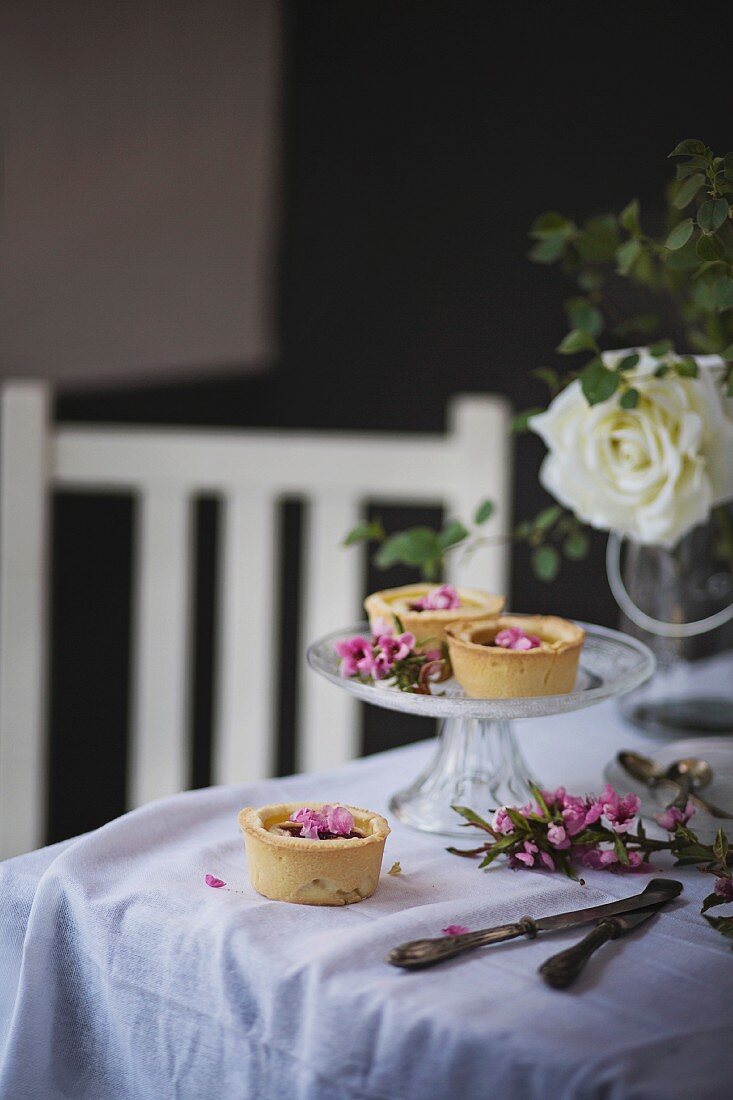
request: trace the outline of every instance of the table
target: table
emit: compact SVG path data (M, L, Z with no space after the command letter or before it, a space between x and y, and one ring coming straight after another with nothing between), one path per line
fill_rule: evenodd
M412 938L436 935L450 922L476 927L598 903L642 889L646 877L587 872L584 889L559 875L494 868L486 873L444 851L445 839L392 822L384 869L400 859L404 874L384 877L374 898L345 908L298 907L266 901L249 887L236 814L241 807L283 800L339 800L385 812L389 794L422 767L434 745L425 743L357 761L335 772L187 793L139 809L84 837L0 864L0 1096L5 1100L249 1097L259 1100L373 1100L606 1098L719 1097L730 1093L733 1076L733 951L698 915L711 881L692 868L674 872L686 884L683 896L632 937L606 945L571 991L551 991L536 975L542 960L578 938L578 931L503 944L417 974L396 970L382 962L388 947ZM650 739L623 725L612 701L590 711L519 725L528 762L549 786L563 783L572 791L599 790L603 763L621 746L650 750ZM227 881L230 890L205 887L207 871Z

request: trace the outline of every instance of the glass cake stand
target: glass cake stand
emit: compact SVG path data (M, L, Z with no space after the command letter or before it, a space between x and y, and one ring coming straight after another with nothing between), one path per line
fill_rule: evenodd
M587 632L574 691L561 695L504 699L471 699L453 679L438 687L440 694L418 695L340 677L335 642L357 634L370 635L369 624L363 621L349 628L338 630L311 644L306 655L310 666L339 688L368 703L396 711L442 719L437 750L430 764L409 786L395 793L389 803L391 811L402 821L418 829L453 836L465 836L451 807L455 804L470 806L480 812L492 806L524 804L530 797L529 782L535 782L517 744L512 724L513 720L545 717L585 708L638 687L651 676L655 666L654 655L643 643L620 632L579 622Z

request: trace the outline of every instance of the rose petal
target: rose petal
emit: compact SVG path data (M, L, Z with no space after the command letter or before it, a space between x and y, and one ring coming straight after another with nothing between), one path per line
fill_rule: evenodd
M221 888L226 886L226 882L220 879L209 873L207 873L204 880L206 885L213 888Z

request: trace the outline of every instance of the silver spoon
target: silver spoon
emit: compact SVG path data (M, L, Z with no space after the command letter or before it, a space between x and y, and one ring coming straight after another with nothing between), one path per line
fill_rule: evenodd
M698 758L688 758L674 762L666 769L655 761L641 754L630 751L618 752L617 759L620 765L629 775L652 790L662 783L669 783L678 787L679 793L672 806L680 799L680 807L684 806L688 797L713 817L732 820L733 814L714 805L698 794L697 790L707 785L712 778L712 770L707 762Z

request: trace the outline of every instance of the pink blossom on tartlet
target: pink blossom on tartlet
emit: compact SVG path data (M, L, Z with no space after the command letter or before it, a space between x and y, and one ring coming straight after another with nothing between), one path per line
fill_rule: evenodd
M501 630L496 636L494 640L495 645L502 648L519 651L526 651L540 647L541 641L539 637L528 634L520 628L514 627L510 627Z
M352 814L344 807L332 805L324 805L319 811L308 807L301 807L291 814L290 820L301 825L300 838L320 840L320 833L328 833L341 836L348 836L354 828L354 819Z
M714 893L727 901L733 901L733 878L725 876L716 878L714 886Z
M450 924L441 930L443 934L449 936L465 934L471 931L468 927L458 924Z
M325 805L321 811L322 818L329 833L336 835L348 836L353 830L355 823L354 818L350 811L341 806Z
M226 886L226 882L220 879L209 873L207 873L204 880L206 885L212 888L221 888Z
M407 657L414 648L416 639L414 634L410 632L405 632L397 636L388 634L384 634L379 636L377 643L383 654L392 664Z
M449 585L442 585L428 592L428 593L411 604L411 609L419 611L428 610L451 610L461 606L461 600L455 588Z
M670 832L674 832L678 824L686 824L696 811L692 802L688 800L684 810L677 807L671 806L661 813L655 816L655 819L660 826Z

